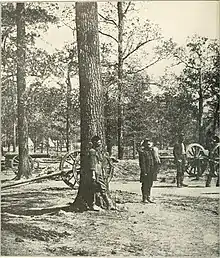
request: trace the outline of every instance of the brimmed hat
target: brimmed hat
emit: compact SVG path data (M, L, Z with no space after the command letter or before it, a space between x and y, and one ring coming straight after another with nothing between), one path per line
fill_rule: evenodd
M147 142L150 142L150 139L148 138L146 138L141 141L141 145L143 145Z
M91 139L92 144L93 143L98 141L102 139L100 137L96 135L95 137L94 135Z

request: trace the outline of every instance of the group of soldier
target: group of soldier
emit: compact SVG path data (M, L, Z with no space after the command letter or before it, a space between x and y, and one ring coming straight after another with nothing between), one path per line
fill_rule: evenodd
M157 181L157 175L160 164L160 159L158 149L157 147L153 145L149 138L145 138L140 144L139 155L140 177L142 197L142 203L153 203L151 196L151 189L153 185L153 181ZM91 147L88 153L88 171L90 175L92 182L92 189L93 187L90 209L95 210L96 208L95 201L95 197L98 193L102 197L105 202L108 209L113 209L111 201L108 195L107 186L103 176L103 172L102 163L103 155L101 149L101 140L98 136L94 136L91 140ZM184 182L184 176L186 164L186 149L184 141L184 135L180 134L176 143L173 149L174 160L176 167L176 177L177 187L188 187ZM213 162L209 161L209 167L210 167L206 182L206 187L210 186L211 180L214 175L213 166ZM210 148L215 144L219 143L219 138L216 136L214 136L211 141ZM216 186L219 186L219 174L218 177ZM211 152L209 148L209 153Z

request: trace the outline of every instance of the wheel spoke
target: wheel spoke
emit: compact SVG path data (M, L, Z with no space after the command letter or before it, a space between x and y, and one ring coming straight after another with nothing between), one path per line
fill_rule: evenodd
M74 161L73 163L67 160L64 161L72 166L74 165Z

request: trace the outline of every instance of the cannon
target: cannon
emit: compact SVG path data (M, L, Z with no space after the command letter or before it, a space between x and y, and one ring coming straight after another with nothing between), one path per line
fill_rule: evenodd
M208 165L210 161L213 162L214 166L214 172L217 176L219 169L220 146L219 142L210 152L207 150L201 145L197 143L192 143L187 146L186 151L187 163L186 167L186 171L189 175L190 176L194 176L199 177L208 169Z
M53 173L47 174L43 174L42 176L42 173L34 178L33 178L18 182L14 182L6 185L1 185L1 189L7 188L18 185L37 181L54 177L54 176L58 177L59 175L63 181L67 185L72 188L76 188L78 186L80 179L81 170L80 169L80 151L77 150L66 153L62 158L59 164L59 171ZM105 177L104 179L108 182L110 182L113 176L113 172L114 168L112 160L108 155L107 152L103 157L102 166L103 174ZM17 174L19 161L19 158L17 154L15 155L13 154L11 158L11 166L16 175ZM46 157L48 158L48 156L42 155L38 156L36 153L36 155L30 154L28 158L30 163L30 168L33 170L37 168L34 165L34 163L33 158ZM47 171L46 167L44 170Z

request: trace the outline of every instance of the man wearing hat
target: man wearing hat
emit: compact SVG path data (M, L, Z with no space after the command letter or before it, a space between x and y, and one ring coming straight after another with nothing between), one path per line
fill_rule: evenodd
M216 135L211 139L209 147L209 174L207 176L206 185L204 186L209 187L210 187L212 179L212 177L218 176L217 177L216 186L219 187L219 162L214 159L213 155L213 151L215 147L217 147L220 141L219 137ZM217 172L217 175L214 173ZM218 152L218 156L219 158L219 154Z
M95 205L96 199L97 198L95 198L97 194L101 196L103 199L108 209L113 209L112 204L107 192L107 184L104 179L102 163L103 161L103 154L101 150L101 140L99 136L93 136L91 140L91 144L92 144L88 154L88 171L89 171L92 182L91 186L91 200L90 209L93 210L99 210L99 208Z
M174 157L174 161L176 165L177 171L176 177L177 181L177 187L183 187L187 186L187 185L183 183L184 177L185 168L186 164L186 151L184 141L184 134L182 133L180 134L179 134L177 143L174 146L173 153Z
M153 183L154 171L155 161L154 152L151 146L152 145L149 138L145 138L141 143L141 147L139 151L139 164L141 172L140 175L140 181L142 184L141 188L142 194L142 200L145 204L146 201L150 203L154 203L153 202L150 198L151 190Z

